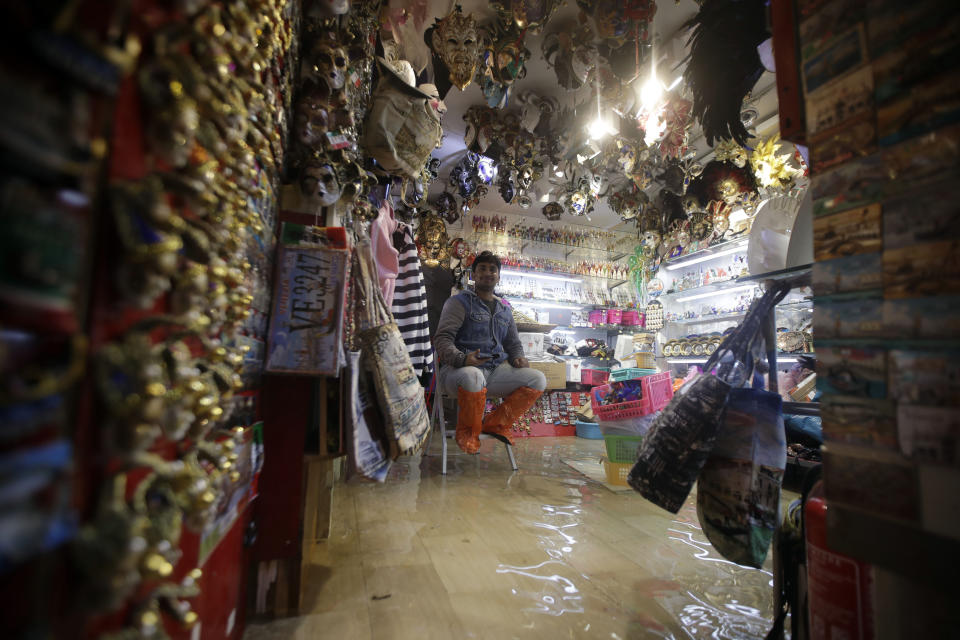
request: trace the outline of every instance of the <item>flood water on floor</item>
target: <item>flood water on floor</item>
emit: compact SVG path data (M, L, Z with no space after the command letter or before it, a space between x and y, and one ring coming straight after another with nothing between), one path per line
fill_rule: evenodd
M769 556L765 570L745 568L722 559L704 538L697 521L694 495L675 516L650 504L631 489L598 483L599 473L584 475L604 454L603 442L570 437L518 439L515 448L519 471L512 472L503 444L484 440L479 456L464 456L451 442L448 475L442 476L438 441L424 459L401 459L384 486L350 481L335 488L330 540L315 547L303 577L303 616L250 625L245 636L248 640L300 638L394 639L453 638L608 638L613 639L762 638L772 619L772 579Z

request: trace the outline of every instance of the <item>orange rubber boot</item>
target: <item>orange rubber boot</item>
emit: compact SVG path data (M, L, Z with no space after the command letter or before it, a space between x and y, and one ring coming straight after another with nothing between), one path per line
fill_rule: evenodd
M512 446L513 442L511 433L514 422L528 410L544 392L528 387L520 387L510 394L500 405L496 410L492 412L483 420L482 431L504 437Z
M486 400L486 389L476 392L470 392L458 387L458 415L455 435L455 439L459 447L468 454L477 454L480 446L479 437L482 427L482 421Z

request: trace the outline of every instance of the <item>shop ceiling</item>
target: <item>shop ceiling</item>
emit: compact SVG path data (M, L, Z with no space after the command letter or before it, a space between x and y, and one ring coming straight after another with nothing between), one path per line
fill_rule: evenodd
M545 59L542 50L543 40L551 33L572 31L578 25L580 10L574 0L566 0L538 34L526 34L525 45L532 55L526 62L526 75L515 82L506 111L517 110L516 97L528 91L542 97L554 97L562 108L584 103L594 95L594 86L585 84L572 92L559 85L555 71ZM699 6L694 0L660 0L650 31L654 55L658 63L657 74L662 84L669 85L682 75L682 62L688 51L688 32L682 26L697 13ZM441 146L433 154L442 161L439 177L430 187L430 199L434 200L447 186L451 170L467 152L464 140L466 125L464 115L470 106L487 104L478 83L474 81L463 90L453 86L443 98L448 110L442 121L444 134ZM552 187L556 195L556 186L550 184L552 169L548 166L532 191L533 205L526 209L503 201L494 184L473 211L486 214L511 214L528 217L534 222L547 222L541 212L545 201L541 200ZM777 103L774 74L765 70L743 106L756 110L754 130L761 136L769 136L777 131ZM612 230L635 230L634 221L623 222L601 197L590 216L572 216L567 213L555 224L582 224ZM495 11L486 0L464 0L458 3L465 14L471 14L482 28L498 20ZM689 132L688 143L698 160L705 163L712 152L695 122ZM452 11L455 3L448 0L433 0L427 4L426 25L432 25L435 18L442 18ZM652 198L658 189L656 183L646 191ZM649 65L643 64L641 73L649 74Z

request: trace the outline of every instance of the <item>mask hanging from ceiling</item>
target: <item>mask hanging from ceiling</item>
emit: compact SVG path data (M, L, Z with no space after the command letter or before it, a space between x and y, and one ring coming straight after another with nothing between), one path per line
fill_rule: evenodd
M617 48L628 42L636 41L639 35L640 42L646 42L650 39L649 26L657 10L656 1L650 0L577 0L577 6L592 20L597 36L609 47Z
M472 15L464 15L458 5L453 12L441 20L437 20L431 35L431 48L449 70L449 81L461 90L465 89L472 81L480 55L480 44L477 25Z
M721 201L732 207L740 206L749 211L755 207L758 196L755 179L749 168L737 166L728 162L722 162L714 160L707 164L703 169L699 177L692 181L690 189L700 198L701 202Z
M541 50L544 58L554 69L559 85L568 90L574 90L584 85L596 63L598 52L589 29L584 27L573 33L561 32L550 33L544 39Z
M435 204L438 215L442 218L449 224L455 223L460 217L460 209L454 194L445 191L439 195Z
M542 214L547 220L554 221L559 221L563 213L563 208L558 202L548 202L542 209Z
M524 77L526 73L525 62L532 54L524 45L524 34L514 29L504 30L495 25L493 32L485 41L484 49L481 56L483 65L482 70L481 88L488 105L493 108L502 108L507 105L514 82Z
M564 0L491 0L490 4L498 14L502 25L506 27L516 26L519 30L525 29L536 36L542 28L561 5Z
M634 190L631 186L613 193L608 197L607 201L612 210L619 216L622 221L628 221L637 219L643 214L645 206L649 203L649 198L644 192Z

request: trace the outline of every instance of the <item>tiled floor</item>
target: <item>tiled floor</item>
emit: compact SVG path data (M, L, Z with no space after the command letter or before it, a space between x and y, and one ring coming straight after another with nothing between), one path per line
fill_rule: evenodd
M767 632L772 614L772 579L769 569L747 569L722 560L705 540L698 526L693 496L676 517L653 506L627 488L615 491L575 470L587 470L603 453L603 442L566 437L519 439L515 449L520 470L512 473L502 444L485 440L479 456L452 456L447 477L440 474L440 459L434 455L396 465L386 485L348 483L334 489L333 532L328 542L316 548L304 576L305 616L249 625L246 640L302 638L382 639L525 638L759 638Z

